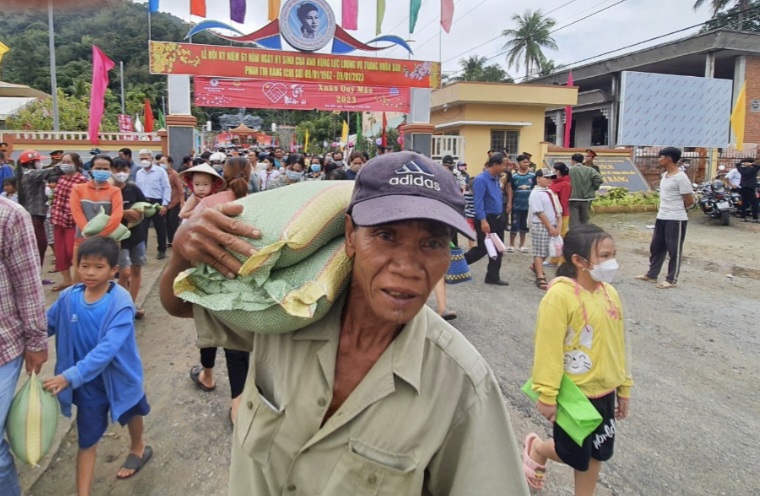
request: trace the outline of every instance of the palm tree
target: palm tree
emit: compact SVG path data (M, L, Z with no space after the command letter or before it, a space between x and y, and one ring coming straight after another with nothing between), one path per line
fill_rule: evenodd
M749 9L750 5L750 0L711 0L710 5L711 6L713 19L720 12L732 4L739 9L738 18L738 26L740 30L742 29L745 11ZM700 8L705 4L705 0L696 0L693 7L695 11Z
M533 68L538 69L545 58L542 49L558 50L558 46L551 35L551 30L557 22L553 19L544 16L540 10L534 11L526 10L522 16L515 14L512 19L517 25L517 29L507 29L502 32L503 36L511 38L503 47L508 50L507 55L507 65L514 66L516 70L520 69L521 59L525 66L527 80Z

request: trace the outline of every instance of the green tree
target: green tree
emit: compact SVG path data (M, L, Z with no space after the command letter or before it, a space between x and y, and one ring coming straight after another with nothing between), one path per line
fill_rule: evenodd
M501 67L498 64L486 65L488 59L483 56L471 55L466 59L462 59L458 62L461 68L459 75L449 79L454 82L465 81L496 82L506 82L510 83L514 82L510 75Z
M52 105L52 98L46 98L34 101L24 107L15 114L8 118L8 129L24 129L46 131L53 130ZM87 131L89 118L89 90L87 96L81 99L73 96L66 95L63 91L59 89L58 96L60 128L69 131ZM106 114L101 122L100 131L117 131L118 127L114 116Z
M701 30L703 32L719 29L730 29L756 32L760 32L760 1L750 1L746 7L742 6L740 2L726 10L715 13L713 17Z
M540 76L547 76L552 74L557 71L557 67L555 61L550 59L543 59L540 65Z
M526 10L522 16L515 14L512 19L517 25L517 29L506 29L501 33L505 37L510 38L503 47L508 50L506 59L508 66L520 70L521 62L525 67L526 80L530 75L532 70L541 68L541 64L545 59L543 49L557 50L558 47L550 32L556 23L554 19L544 16L540 10L534 11Z
M709 4L712 11L713 18L716 18L720 12L731 5L736 12L736 28L742 30L744 26L744 21L748 16L749 12L745 12L750 8L750 0L710 0ZM704 0L696 0L693 7L696 11L708 2Z

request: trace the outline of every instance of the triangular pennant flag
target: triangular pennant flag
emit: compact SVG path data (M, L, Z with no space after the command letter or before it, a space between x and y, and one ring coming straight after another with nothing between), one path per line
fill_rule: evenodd
M190 0L190 14L201 17L206 17L206 0Z
M88 131L88 136L91 143L98 144L98 134L101 121L105 108L104 96L109 82L108 75L108 71L115 67L115 63L102 52L103 51L93 44L92 48L93 62L89 120Z
M280 10L280 0L268 0L268 20L273 21L279 18Z
M422 2L422 0L410 0L410 5L409 28L409 33L413 33L417 22L418 17Z
M146 97L144 101L145 113L144 118L145 122L144 127L145 132L151 133L154 129L154 118L150 102Z
M149 0L149 12L153 13L154 12L158 12L159 8L159 0Z
M382 31L382 26L385 14L386 4L385 0L377 0L376 13L376 35L380 35Z
M246 12L246 0L230 0L230 6L231 20L241 24L245 22Z
M5 43L0 42L0 62L2 59L3 55L9 51L9 47L4 44Z
M746 111L746 80L740 91L738 96L730 118L730 123L736 139L736 149L743 152L744 146Z
M358 0L342 0L342 27L346 30L358 30Z
M441 25L443 29L448 33L450 32L453 22L454 12L454 0L441 0Z
M572 119L573 106L571 105L565 107L565 125L564 132L563 147L569 148L571 143ZM567 84L568 87L572 87L574 84L572 71L570 71L568 75Z

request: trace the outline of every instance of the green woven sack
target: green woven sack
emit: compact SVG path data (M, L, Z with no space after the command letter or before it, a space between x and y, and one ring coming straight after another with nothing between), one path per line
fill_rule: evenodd
M351 260L346 256L344 243L345 225L345 211L349 203L353 189L353 182L320 181L300 183L271 191L262 192L237 201L245 206L245 210L237 219L262 231L262 238L257 240L243 238L257 248L257 253L248 258L239 258L244 264L236 279L229 280L210 267L202 264L179 275L175 281L174 291L177 296L212 311L216 316L232 325L260 333L281 333L297 330L324 316L347 286L352 266Z
M254 194L236 201L245 207L244 212L236 219L243 223L259 228L262 234L262 238L255 240L243 238L257 248L257 253L249 258L239 258L244 264L240 271L240 275L253 275L258 283L262 284L268 277L271 270L287 267L302 261L332 240L344 234L345 212L353 191L353 182L345 181L315 181L293 184L285 188Z
M43 389L41 381L36 374L32 375L13 398L6 422L6 430L10 448L19 460L32 466L37 465L50 449L57 429L59 412L59 402L53 395Z
M104 208L100 207L100 212L89 221L88 222L82 232L85 237L99 235L105 227L110 219L110 215L106 214ZM130 237L131 233L128 227L121 224L108 236L116 241L121 241Z
M343 237L338 237L302 261L289 267L272 271L266 281L259 286L254 275L240 276L233 280L228 279L206 266L188 270L175 280L174 291L177 296L207 309L231 326L247 329L252 332L269 334L290 332L300 329L325 316L335 302L347 287L352 267L352 261L345 253L345 241Z
M161 206L160 204L156 203L155 204L147 202L138 202L133 204L130 208L130 210L134 210L142 214L144 218L148 218L153 216L160 210ZM128 223L128 228L132 228L140 224L143 219L133 222Z

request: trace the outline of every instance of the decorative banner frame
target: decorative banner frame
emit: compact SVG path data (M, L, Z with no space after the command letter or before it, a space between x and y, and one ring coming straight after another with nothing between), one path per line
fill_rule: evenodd
M165 75L174 74L236 78L263 78L273 81L303 82L341 84L358 84L364 86L380 86L406 88L439 88L441 80L441 67L439 62L316 54L197 44L150 41L150 73Z
M303 110L398 112L409 113L411 93L409 88L380 87L343 84L307 83L244 79L225 79L196 76L194 80L194 104L200 107L228 107Z

